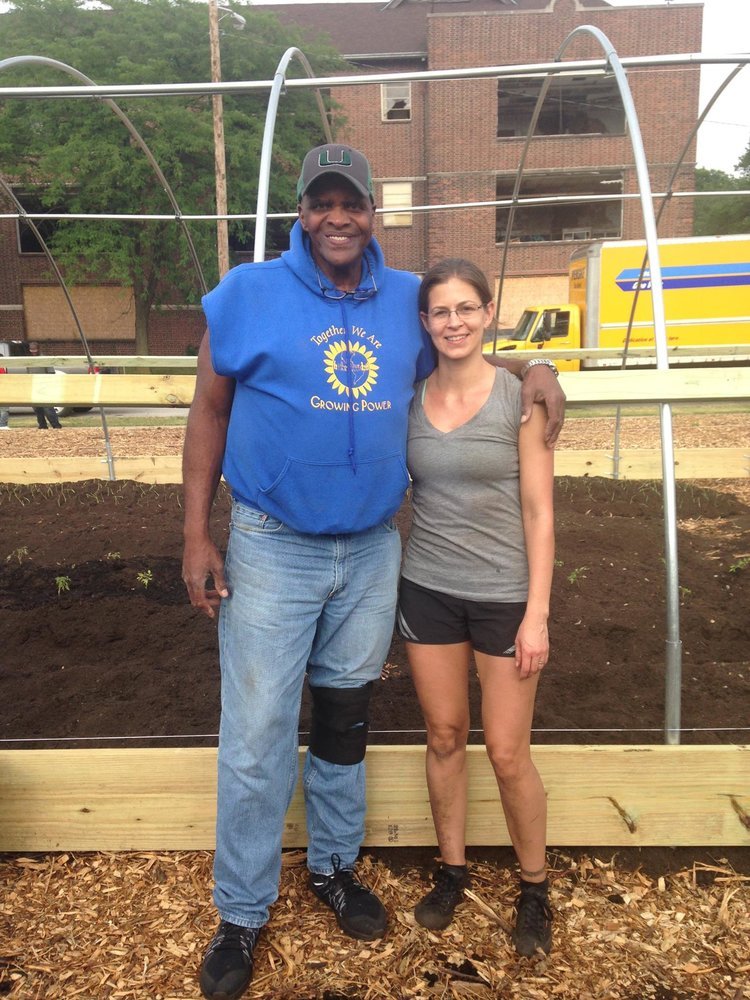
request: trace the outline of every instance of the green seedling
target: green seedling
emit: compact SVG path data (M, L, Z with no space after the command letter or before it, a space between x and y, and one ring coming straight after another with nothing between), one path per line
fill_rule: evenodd
M567 579L570 584L574 585L578 583L580 579L585 578L585 573L589 567L583 566L575 568L568 576Z
M24 560L28 558L29 554L27 546L23 546L16 549L6 557L6 562L16 561L20 565Z
M55 582L58 595L59 595L70 590L71 582L71 578L67 576L55 576Z
M136 578L138 582L146 589L153 580L153 573L151 569L147 569L149 570L142 571L138 573Z
M737 574L747 569L750 565L750 556L743 556L731 564L728 571L733 574Z
M110 561L119 561L121 558L121 553L118 551L111 551L106 554L106 559Z

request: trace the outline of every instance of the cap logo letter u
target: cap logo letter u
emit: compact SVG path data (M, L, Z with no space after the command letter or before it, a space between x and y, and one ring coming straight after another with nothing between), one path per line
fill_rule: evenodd
M332 159L330 153L330 149L326 149L319 154L319 167L338 165L349 167L352 165L352 160L348 150L341 149L337 159Z

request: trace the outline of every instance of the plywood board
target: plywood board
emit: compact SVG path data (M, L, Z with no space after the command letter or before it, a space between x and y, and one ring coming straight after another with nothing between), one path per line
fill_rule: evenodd
M0 750L0 851L211 849L214 845L216 750L208 749ZM750 845L750 746L568 746L532 748L548 796L548 842L553 845L671 846ZM423 846L435 843L424 777L424 750L420 747L378 746L368 750L368 803L365 844L372 846ZM469 747L470 794L467 842L474 845L501 845L509 842L501 812L495 780L483 747ZM301 848L306 842L303 801L299 786L285 821L284 845Z
M102 285L88 286L76 286L69 288L70 297L82 328L88 340L135 340L135 304L132 288ZM28 285L23 285L24 319L27 341L78 341L78 328L62 289L56 285Z

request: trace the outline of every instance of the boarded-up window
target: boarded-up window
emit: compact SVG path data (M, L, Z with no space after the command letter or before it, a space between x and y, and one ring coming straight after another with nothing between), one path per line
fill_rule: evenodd
M104 286L78 286L68 290L85 335L90 340L135 340L135 305L131 288ZM78 330L62 290L56 286L38 286L26 285L23 289L24 321L27 340L49 341L78 340Z
M413 216L412 212L387 213L387 209L404 208L409 208L413 205L412 196L412 190L413 186L411 182L384 182L382 186L382 207L384 211L382 219L384 227L400 227L411 226L413 222Z

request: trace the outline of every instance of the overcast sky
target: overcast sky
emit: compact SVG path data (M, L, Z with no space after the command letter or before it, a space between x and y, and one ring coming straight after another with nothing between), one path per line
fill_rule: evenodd
M732 173L737 162L750 144L750 65L746 65L714 106L698 134L697 164L701 167L717 169ZM703 39L702 50L704 54L743 53L750 55L750 0L704 0ZM701 67L700 111L733 68L726 65ZM633 0L608 0L614 6L647 5ZM669 4L671 0L653 0L653 5Z

